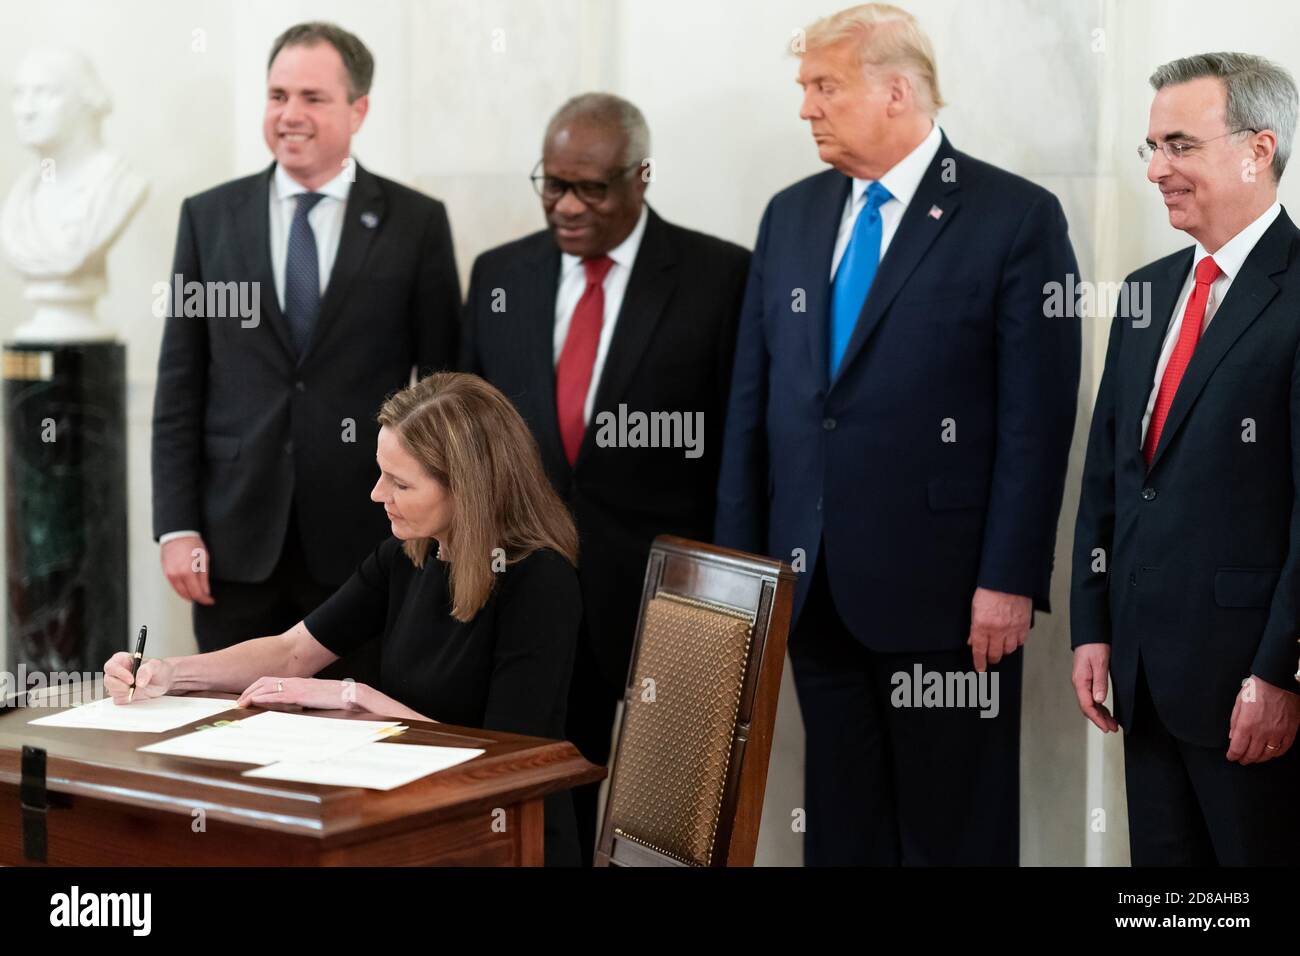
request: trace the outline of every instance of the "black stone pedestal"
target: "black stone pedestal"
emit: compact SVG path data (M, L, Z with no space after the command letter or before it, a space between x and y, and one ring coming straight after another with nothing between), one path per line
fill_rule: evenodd
M129 644L128 621L125 382L125 346L114 342L48 344L8 343L3 351L8 672L44 672L98 671L110 655Z

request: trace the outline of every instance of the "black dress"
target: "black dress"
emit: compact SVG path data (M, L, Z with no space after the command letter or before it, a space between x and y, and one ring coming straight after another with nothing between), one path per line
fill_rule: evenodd
M447 563L435 559L432 548L421 570L412 564L396 538L389 538L364 560L352 577L305 619L306 628L319 643L340 657L378 633L381 637L380 691L434 721L549 738L564 738L566 700L582 610L577 572L564 557L550 550L540 550L498 572L491 596L475 617L464 624L452 617ZM571 798L567 791L545 799L545 864L574 866L580 861Z

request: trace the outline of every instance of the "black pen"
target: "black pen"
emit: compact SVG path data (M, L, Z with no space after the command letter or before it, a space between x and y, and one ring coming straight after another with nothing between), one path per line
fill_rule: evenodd
M134 691L136 686L135 681L135 676L142 661L145 645L147 633L147 625L142 625L138 635L136 648L132 660L132 682L129 689L128 698L128 703L132 702Z

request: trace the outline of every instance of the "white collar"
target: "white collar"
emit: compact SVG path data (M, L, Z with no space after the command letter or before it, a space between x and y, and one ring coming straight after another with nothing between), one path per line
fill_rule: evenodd
M1276 219L1281 211L1280 201L1275 201L1265 212L1235 235L1213 254L1214 261L1225 276L1232 281L1259 240ZM1193 272L1202 259L1210 255L1198 241L1195 246L1192 268Z
M312 191L346 203L351 184L351 177L356 167L354 159L338 175L317 189ZM310 191L291 176L278 162L275 166L273 179L276 199L285 200Z
M942 133L938 125L934 123L929 134L906 156L882 175L878 181L886 188L894 199L898 200L905 206L909 204L942 143ZM858 205L872 180L854 178L852 198L854 207Z
M648 218L648 207L643 203L640 215L636 224L627 237L618 246L606 253L615 263L631 269L635 260ZM562 253L562 275L577 267L583 260L579 257L566 253Z

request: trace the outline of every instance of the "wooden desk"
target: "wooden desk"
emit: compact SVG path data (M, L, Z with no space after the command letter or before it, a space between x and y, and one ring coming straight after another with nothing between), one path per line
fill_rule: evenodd
M261 709L236 709L164 734L130 733L29 726L28 721L57 712L52 707L21 707L0 712L0 864L24 866L20 797L22 745L46 749L48 865L541 865L543 858L543 796L604 778L605 770L584 760L571 743L416 721L403 721L410 729L385 746L429 745L484 748L484 755L389 792L240 777L251 765L191 759L137 752L138 747L186 733L199 724L251 716ZM377 720L384 718L341 711L309 711L322 716ZM237 694L203 694L236 700ZM201 815L206 831L194 832Z

